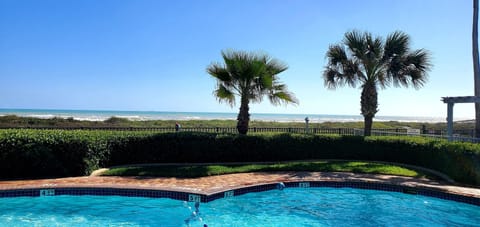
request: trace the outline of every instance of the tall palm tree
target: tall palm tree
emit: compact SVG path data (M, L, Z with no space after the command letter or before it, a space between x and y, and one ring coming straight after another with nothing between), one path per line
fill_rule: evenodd
M289 68L277 60L271 58L267 55L258 54L241 51L231 51L222 51L222 55L224 62L223 64L217 63L213 63L207 67L207 72L216 79L217 85L214 94L219 102L226 102L232 106L235 105L237 95L240 99L240 108L237 120L237 129L240 134L246 134L248 130L249 120L250 120L249 107L249 102L261 102L264 96L268 97L271 103L275 105L283 103L298 103L293 94L288 91L286 85L281 83L277 75Z
M417 89L423 86L427 79L427 72L430 68L430 57L426 50L422 49L416 50L410 50L410 39L408 35L402 32L398 31L392 33L387 37L385 41L380 37L374 37L368 32L351 31L346 33L343 42L330 46L326 54L328 62L323 73L325 86L331 89L346 85L353 87L360 83L362 89L361 96L361 113L364 117L364 135L368 137L371 133L371 129L374 117L378 110L378 88L385 88L391 85L398 87L407 87L412 86Z
M473 0L473 17L472 40L472 45L474 73L474 95L478 97L480 96L480 70L478 42L478 16L479 4L478 6L479 0ZM476 121L475 128L475 137L480 139L480 103L475 103L475 117Z

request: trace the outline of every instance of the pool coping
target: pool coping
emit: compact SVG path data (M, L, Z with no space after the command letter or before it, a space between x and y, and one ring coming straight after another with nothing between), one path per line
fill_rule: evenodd
M294 187L345 187L400 192L428 196L456 201L480 206L480 189L453 185L448 183L424 179L386 175L364 174L333 172L261 172L259 173L251 173L231 174L189 179L142 177L104 177L96 176L67 178L15 181L0 181L0 197L34 196L71 195L111 195L134 196L161 198L169 198L193 202L209 202L217 199L240 195L251 192L257 192L275 189L281 181L287 188Z

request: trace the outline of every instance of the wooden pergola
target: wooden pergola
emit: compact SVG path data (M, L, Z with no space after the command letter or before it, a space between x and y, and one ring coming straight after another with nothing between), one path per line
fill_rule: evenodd
M442 97L442 101L447 104L447 131L448 139L451 140L453 139L453 108L455 103L480 103L480 97L476 96L459 96L457 97Z

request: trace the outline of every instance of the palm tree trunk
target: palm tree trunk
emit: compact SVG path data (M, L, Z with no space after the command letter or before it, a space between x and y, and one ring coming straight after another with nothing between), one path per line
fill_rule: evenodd
M362 86L361 101L361 113L364 117L364 136L369 136L371 135L371 131L373 120L373 118L377 112L378 102L378 97L377 90L375 82L368 81Z
M371 130L373 122L373 117L371 116L364 116L364 136L370 136L371 134Z
M473 0L473 6L474 10L473 17L472 40L472 44L474 73L474 88L475 92L474 93L476 97L480 96L480 70L479 61L478 38L478 6L479 1L477 0ZM475 128L475 136L476 138L480 138L480 103L475 103L475 117L476 121Z
M239 113L237 119L237 131L240 132L238 133L243 135L247 134L249 125L249 99L246 97L241 96L241 103Z

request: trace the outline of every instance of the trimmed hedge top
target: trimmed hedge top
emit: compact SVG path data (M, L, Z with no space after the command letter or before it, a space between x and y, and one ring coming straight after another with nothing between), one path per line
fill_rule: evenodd
M148 163L254 162L317 159L338 159L384 161L416 165L436 170L446 174L458 182L474 185L480 185L480 144L452 142L415 137L373 137L291 134L284 133L278 134L271 133L242 136L234 134L192 133L187 132L173 133L160 133L140 131L116 131L56 130L9 129L0 131L0 178L26 178L87 175L97 168L117 165Z

